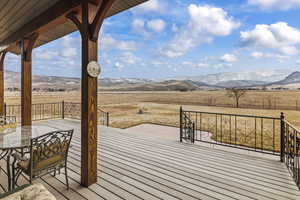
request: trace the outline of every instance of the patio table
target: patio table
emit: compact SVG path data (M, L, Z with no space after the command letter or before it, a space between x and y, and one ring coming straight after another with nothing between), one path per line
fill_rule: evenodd
M8 188L9 192L12 188L12 181L11 176L10 159L10 155L15 152L18 151L22 151L27 148L30 147L31 139L35 138L50 132L55 131L58 129L52 127L46 126L41 126L35 125L33 126L22 126L10 129L0 132L0 160L7 158L7 166Z

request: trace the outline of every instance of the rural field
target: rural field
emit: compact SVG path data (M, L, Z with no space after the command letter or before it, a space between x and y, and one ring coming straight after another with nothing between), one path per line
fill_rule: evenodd
M127 128L145 123L150 123L173 126L179 127L179 110L182 105L184 110L218 113L258 116L263 116L279 118L282 111L288 120L297 127L300 127L300 105L298 109L298 98L300 101L300 91L247 91L246 95L240 99L240 106L244 108L234 108L235 101L227 95L226 91L195 91L191 92L100 92L98 95L98 103L103 111L109 112L109 125L116 128ZM274 150L279 151L280 145L280 120L259 119L242 117L234 118L234 117L209 114L202 114L202 121L195 122L197 128L212 134L212 139L219 142L228 143L235 143L250 147L255 147L259 149ZM45 92L43 93L33 93L33 104L43 103L68 102L80 102L80 92ZM6 93L6 105L16 105L20 104L20 97L18 93ZM192 120L196 121L197 116L193 115ZM212 103L206 99L214 99ZM233 127L237 130L234 135ZM75 115L80 115L78 110ZM275 104L277 109L273 109ZM264 109L261 109L263 103ZM220 133L222 134L220 139Z
M104 110L110 113L110 124L114 127L125 128L143 123L156 123L168 125L178 125L179 113L179 107L182 105L184 109L201 111L206 112L215 112L253 115L279 117L281 112L284 112L288 120L300 128L300 91L248 91L244 97L240 100L241 107L245 106L251 108L233 108L234 100L226 95L226 91L195 91L193 92L100 92L98 95L98 103ZM47 93L33 93L33 103L48 103L64 101L69 102L80 102L80 92L51 92ZM8 105L15 104L20 104L20 98L19 93L6 92L6 96L5 100ZM272 109L276 101L277 110L269 109L268 104L272 104ZM210 102L205 102L209 99L214 99L214 104L207 106ZM260 108L264 101L265 109L253 109ZM144 114L138 114L139 109L143 109ZM224 105L227 107L217 106L213 106L216 105ZM280 106L288 109L280 109ZM297 104L299 99L299 109Z

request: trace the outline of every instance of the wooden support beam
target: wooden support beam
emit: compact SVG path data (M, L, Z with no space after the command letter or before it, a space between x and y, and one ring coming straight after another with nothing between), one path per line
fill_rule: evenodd
M34 33L27 38L24 38L21 42L21 66L22 64L21 71L21 125L24 126L31 126L32 124L32 93L32 51L35 43L38 37L38 33Z
M73 12L69 13L67 16L77 27L81 34L82 40L82 103L81 126L81 184L86 187L87 187L97 182L97 88L98 90L97 82L97 78L89 76L87 70L87 66L89 62L98 60L98 35L105 16L115 0L103 0L100 5L94 18L90 24L90 20L93 15L92 8L88 0L82 0L81 20L79 20L77 15Z
M4 52L0 52L0 114L1 116L5 115L4 110L4 88L5 90L4 85L4 61L6 53L6 51L2 51Z

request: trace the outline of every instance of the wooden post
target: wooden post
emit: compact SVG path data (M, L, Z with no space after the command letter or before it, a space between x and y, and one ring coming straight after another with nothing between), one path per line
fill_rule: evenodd
M4 51L0 53L0 114L1 116L5 115L4 110L4 89L5 91L4 84L4 61L6 53L6 51Z
M81 185L87 187L97 182L97 93L98 87L97 82L97 78L89 76L87 70L87 65L92 61L97 61L98 53L98 38L99 32L105 17L115 0L103 0L99 6L94 18L91 18L94 16L88 0L83 0L82 5L82 12L81 20L79 20L75 12L70 12L67 16L77 27L81 34L82 42L82 90L81 125Z
M21 66L22 64L21 73L21 125L24 126L31 126L32 124L32 52L35 42L38 38L38 34L34 33L27 38L24 38L21 42Z

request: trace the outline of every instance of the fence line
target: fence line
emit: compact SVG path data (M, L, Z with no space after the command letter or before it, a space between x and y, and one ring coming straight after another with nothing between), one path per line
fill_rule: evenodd
M265 98L267 99L263 99L254 103L246 103L240 102L239 104L239 108L254 109L273 110L293 110L300 111L300 100L295 100L294 102L288 101L291 102L287 105L283 105L279 100L275 99L271 99ZM217 102L217 98L209 98L205 99L200 99L199 102L192 103L201 106L206 106L223 107L236 108L236 104L234 103L223 103ZM180 102L178 102L176 103L180 104Z
M289 122L286 120L284 120L284 125L283 129L284 133L284 137L282 138L284 142L282 160L280 161L285 162L285 163L290 172L298 187L300 190L300 130L295 127Z
M286 120L283 113L277 118L275 117L261 116L241 115L235 114L215 113L183 110L181 106L180 111L180 142L184 140L193 143L196 141L220 145L258 152L280 156L280 160L285 163L300 190L300 130L298 129Z
M219 113L206 112L182 110L181 107L180 114L180 140L184 140L197 141L243 149L269 154L280 155L281 145L280 140L281 118L262 116L243 115Z
M77 119L81 119L81 103L67 102L61 101L63 102L48 103L44 103L32 104L32 119L33 121L44 120L64 118ZM6 105L5 103L5 108L4 108L6 117L7 116L15 116L16 118L17 123L21 123L21 105ZM109 113L104 111L99 107L98 108L98 123L102 125L109 126Z

